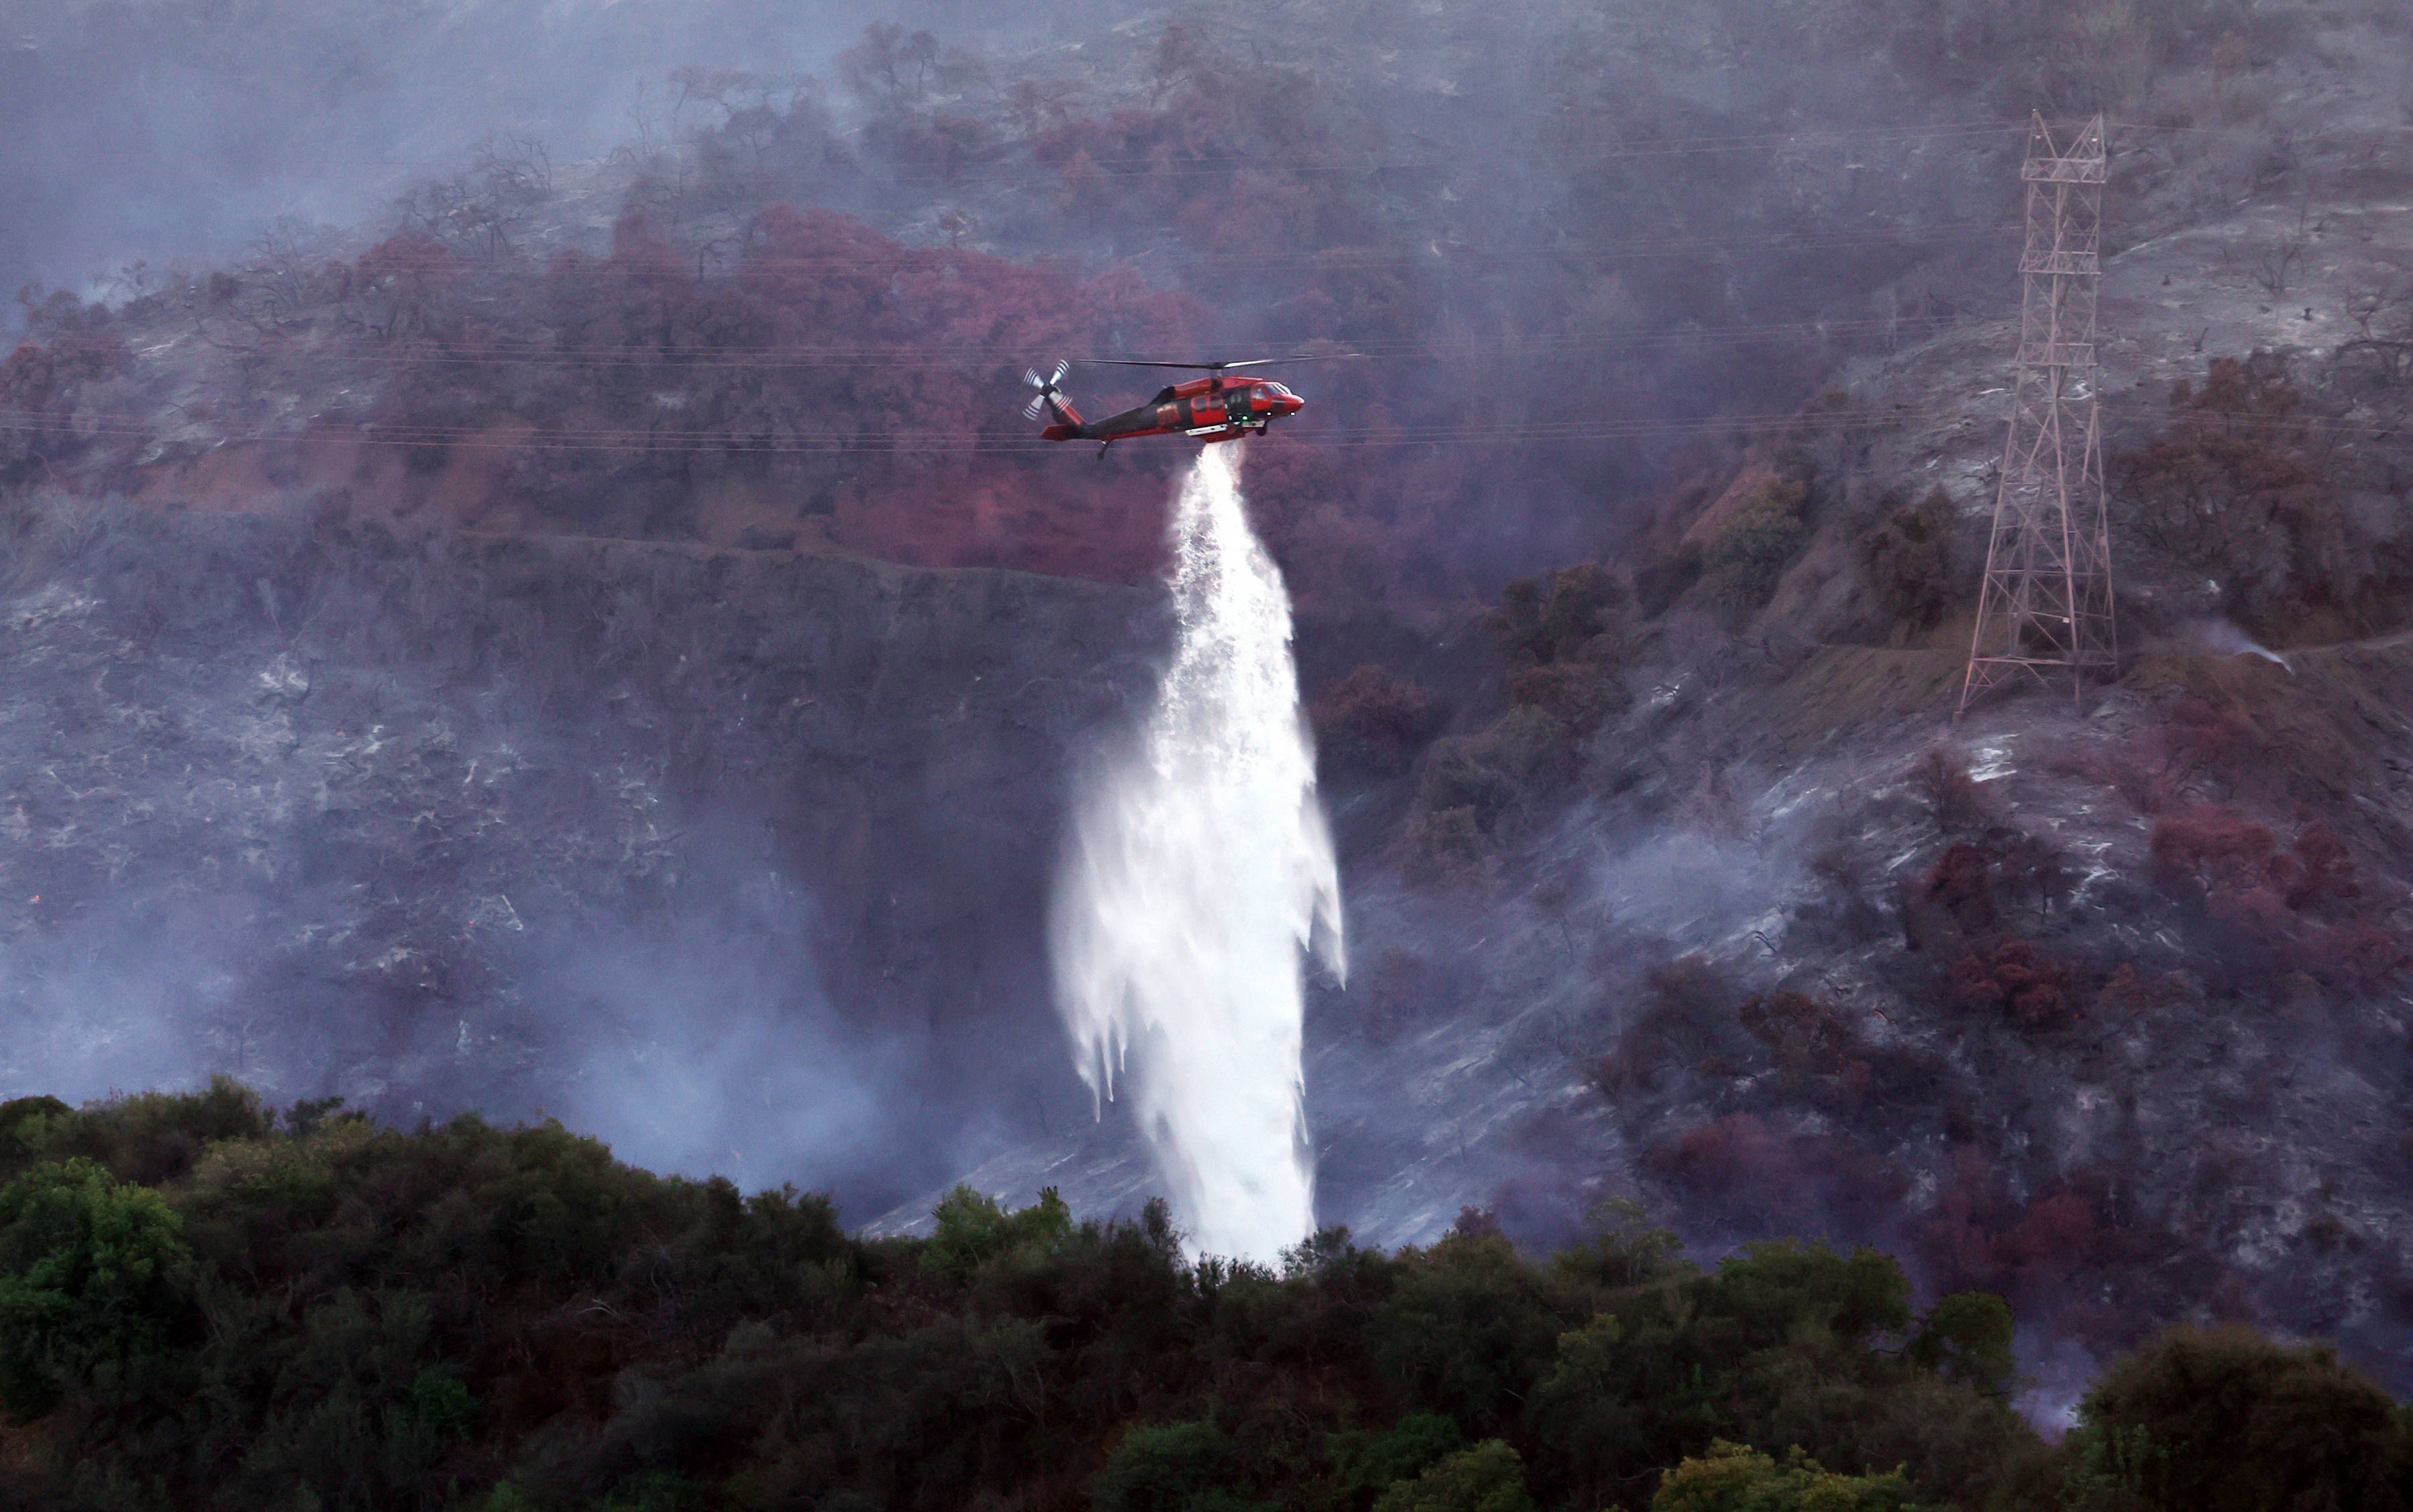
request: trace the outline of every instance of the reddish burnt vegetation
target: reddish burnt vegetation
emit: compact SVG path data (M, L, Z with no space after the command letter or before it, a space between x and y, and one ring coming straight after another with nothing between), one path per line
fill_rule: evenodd
M27 300L25 327L34 339L23 342L0 362L0 484L18 482L82 453L94 439L94 426L78 422L77 414L87 389L121 375L132 361L125 341L110 326L105 309L82 306L63 293L37 304Z
M1836 1117L1849 1119L1876 1106L1911 1102L1932 1092L1939 1068L1927 1057L1909 1050L1870 1044L1856 1017L1830 1001L1796 991L1782 990L1748 998L1736 1012L1741 1027L1770 1052L1778 1074L1774 1089Z
M38 336L0 371L12 452L55 460L80 390L126 366L120 330L190 321L206 345L308 396L305 458L398 452L409 476L435 481L396 508L434 507L448 523L500 528L774 547L833 547L928 566L999 566L1108 579L1143 578L1160 565L1169 454L1125 448L1103 460L1035 444L1020 378L1025 364L1056 355L1130 348L1180 351L1195 345L1204 307L1119 267L1086 275L1066 261L908 245L847 214L768 203L703 250L637 208L618 220L606 254L567 251L543 261L427 213L348 261L272 249L251 264L108 311L54 296L27 321ZM233 399L219 418L282 435L284 425ZM145 437L121 421L110 453L129 467ZM104 455L89 482L116 486Z
M2176 769L2199 773L2231 785L2250 781L2267 773L2273 751L2272 742L2242 711L2196 695L2186 695L2172 704L2167 723L2155 732L2155 739L2169 764Z
M2115 1343L2139 1337L2173 1305L2196 1305L2223 1297L2241 1306L2217 1260L2160 1230L2124 1218L2114 1174L2088 1168L2019 1194L1986 1154L1965 1145L1954 1153L1950 1176L1911 1234L1931 1284L1940 1291L1986 1290L2007 1298L2021 1316Z
M1320 757L1329 770L1345 775L1376 778L1399 776L1410 768L1418 753L1438 734L1445 718L1438 699L1427 689L1398 678L1383 666L1369 664L1357 667L1317 700L1310 709Z
M1037 453L974 452L1025 439L1015 379L1028 356L1122 341L1178 348L1188 340L1195 307L1120 272L1082 279L1061 263L1024 264L972 251L909 247L844 215L771 206L747 227L733 276L708 280L641 214L621 221L607 257L565 252L545 267L540 331L481 330L423 306L442 297L440 245L394 238L363 259L360 282L386 302L376 333L392 339L452 331L388 389L378 418L406 434L459 441L470 428L508 421L532 427L518 453L518 484L540 515L600 533L687 534L709 528L692 516L699 493L762 499L757 529L896 559L936 566L994 565L1111 578L1147 572L1161 556L1162 482L1144 470L1113 467L1069 490ZM495 359L530 347L526 363Z
M2243 359L2215 359L2200 388L2181 381L2170 395L2170 426L2138 449L2113 458L2110 470L2122 526L2139 555L2220 583L2223 611L2260 639L2301 643L2370 634L2402 621L2413 565L2394 543L2358 520L2341 501L2354 484L2321 438L2310 396L2291 381L2285 358L2258 351Z
M1994 854L1982 844L1963 841L1949 845L1925 873L1904 889L1902 899L1905 942L1913 951L1946 948L1954 939L1987 936L1997 927L2000 912L1993 882Z
M2110 787L2140 814L2156 815L2185 800L2187 793L2208 789L2236 794L2272 794L2284 785L2284 767L2275 761L2272 741L2239 709L2190 693L2172 703L2164 720L2120 744L2065 745L2046 754L2048 768Z
M2080 1017L2069 967L2034 941L2012 937L1963 953L1949 969L1948 988L1952 1003L1964 1011L2003 1016L2022 1031L2040 1032L2066 1027Z
M1804 1076L1835 1076L1866 1082L1866 1064L1858 1033L1833 1004L1792 990L1750 997L1738 1010L1739 1022L1774 1053L1780 1071Z
M2345 846L2318 822L2308 824L2285 847L2272 830L2224 805L2197 805L2167 814L2156 823L2151 844L2155 883L2188 907L2214 949L2211 954L2244 980L2262 980L2300 971L2339 990L2364 991L2385 985L2413 964L2413 952L2368 905Z
M2168 889L2204 898L2219 891L2270 890L2287 909L2299 911L2325 902L2346 903L2361 897L2354 863L2341 842L2317 821L2304 827L2290 849L2281 849L2272 831L2223 806L2200 805L2168 815L2155 825L2151 845L2158 882Z
M1628 598L1622 585L1599 567L1589 563L1507 584L1488 624L1509 667L1507 689L1512 704L1544 713L1574 734L1584 734L1625 706L1628 695L1616 674L1624 652L1621 630Z
M1464 230L1556 245L1429 175L1335 174L1317 163L1417 159L1425 113L1371 110L1364 89L1211 28L1177 21L1155 30L1153 56L1060 73L1061 53L988 53L982 42L875 22L821 88L787 90L739 72L680 68L669 139L629 143L603 183L625 177L624 223L608 250L586 245L594 208L560 189L538 143L490 142L446 178L412 185L365 255L279 231L195 289L133 299L146 335L172 328L289 380L291 400L241 417L274 433L285 416L312 416L310 448L259 457L258 470L351 492L354 508L486 528L848 549L929 565L994 564L1128 580L1160 566L1163 492L1183 448L1034 449L1016 378L1025 364L1075 358L1366 353L1301 374L1311 414L1251 446L1251 511L1304 607L1357 613L1448 602L1551 564L1613 548L1663 492L1667 446L1535 446L1533 429L1787 411L1858 340L1814 325L1835 285L1880 287L1902 272L1860 251L1769 250L1778 275L1729 279L1684 259L1603 269L1556 257L1458 258ZM1654 211L1655 190L1599 171L1557 44L1539 44L1581 215L1611 226ZM1789 170L1756 168L1694 207L1686 235L1766 241L1791 223ZM1558 672L1525 682L1526 704L1579 728L1622 698L1612 679ZM1916 597L1940 562L1917 510L1887 579ZM1152 381L1081 372L1071 395L1091 411L1144 400ZM1744 345L1683 343L1675 361L1629 338L1661 327L1765 332ZM199 489L179 454L143 460L134 493Z
M2123 962L2095 997L2096 1009L2109 1022L2131 1021L2183 1007L2200 1004L2203 996L2200 985L2180 972L2171 971L2149 974L2139 971L2133 963Z
M1682 1067L1709 1075L1735 1075L1750 1051L1733 1012L1739 995L1725 974L1702 956L1685 956L1651 969L1645 976L1646 1006L1612 1052L1594 1062L1593 1083L1610 1097L1651 1087L1664 1071Z
M342 290L347 297L347 315L361 320L372 334L385 341L422 339L435 341L460 336L467 320L456 299L461 274L460 260L446 244L416 227L406 227L363 253ZM356 298L364 308L355 316L350 301Z
M1715 1220L1763 1232L1772 1226L1819 1232L1840 1223L1859 1233L1887 1219L1908 1190L1908 1181L1897 1167L1856 1140L1842 1136L1783 1134L1756 1115L1738 1112L1699 1124L1647 1151L1642 1164L1652 1176L1680 1188Z
M1905 887L1902 898L1906 944L1947 963L1942 992L1960 1014L2007 1023L2022 1033L2043 1033L2069 1027L2083 1015L2077 969L2039 941L2013 930L2006 917L2007 907L2024 905L2041 921L2069 887L2069 870L2056 849L2037 837L1996 828L1980 839L1949 845L1924 875Z
M1937 486L1914 507L1890 498L1879 507L1887 509L1884 520L1858 541L1861 572L1877 602L1891 622L1897 642L1933 628L1966 586L1954 560L1955 511L1948 495Z
M1965 1147L1955 1154L1952 1174L1915 1233L1919 1251L1943 1290L1988 1289L2016 1299L2035 1291L2056 1291L2073 1271L2119 1257L2089 1192L2066 1187L2043 1192L2023 1202L2014 1199L1984 1155Z

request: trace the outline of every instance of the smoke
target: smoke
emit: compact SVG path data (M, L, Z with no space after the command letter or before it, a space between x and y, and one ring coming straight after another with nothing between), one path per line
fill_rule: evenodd
M2225 618L2208 617L2187 621L2183 628L2184 632L2213 654L2223 656L2251 655L2269 660L2293 673L2292 664L2283 656L2255 642L2234 624Z
M804 937L814 910L801 887L777 872L721 866L682 885L679 905L653 919L617 921L610 930L567 932L520 974L538 1045L566 1075L540 1094L544 1109L575 1129L602 1136L619 1158L655 1171L727 1176L748 1190L788 1182L855 1195L871 1183L913 1100L896 1071L904 1046L866 1045L827 1001ZM486 1053L476 1025L464 1020L459 1053L471 1059Z
M80 1104L115 1092L189 1085L213 1069L257 1076L267 1046L242 1009L239 977L221 944L240 923L241 905L229 899L154 895L136 898L71 930L49 936L23 929L0 956L0 1016L7 1026L0 1040L0 1098L44 1093ZM53 895L35 894L20 900L37 912Z
M1054 1042L1044 938L1051 838L1061 832L1064 756L1151 681L1162 612L1147 595L984 574L913 579L838 559L570 548L495 554L470 542L368 537L289 512L200 516L42 493L25 501L0 545L0 1098L47 1092L73 1102L234 1075L275 1103L329 1095L402 1127L471 1109L504 1122L550 1114L649 1167L828 1190L850 1216L881 1212L1071 1115L1088 1100ZM754 648L740 663L706 654L729 644Z
M376 213L417 174L449 170L483 137L534 138L563 164L604 153L629 136L674 131L709 114L663 76L679 67L740 73L772 96L825 63L880 7L851 7L847 16L756 0L695 7L670 0L485 0L479 4L420 5L402 0L267 0L236 8L186 0L126 7L88 0L52 0L40 5L0 5L0 126L18 151L0 157L0 294L28 278L77 282L130 261L227 255L279 216L340 221Z
M1313 948L1335 973L1344 971L1335 855L1315 793L1312 748L1300 713L1287 590L1243 513L1236 444L1207 448L1181 484L1172 527L1177 647L1135 745L1099 778L1075 814L1051 924L1058 996L1085 1080L1101 1099L1115 1098L1120 1075L1181 1220L1200 1252L1268 1259L1313 1229L1313 1172L1303 1117L1301 948Z

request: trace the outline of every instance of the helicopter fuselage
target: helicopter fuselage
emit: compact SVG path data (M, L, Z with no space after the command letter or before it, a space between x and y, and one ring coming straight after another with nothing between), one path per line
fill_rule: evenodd
M1299 412L1305 402L1281 384L1264 378L1216 374L1167 386L1145 404L1088 422L1052 393L1047 401L1053 422L1041 432L1044 438L1053 440L1094 440L1105 444L1144 436L1182 435L1209 443L1227 440L1266 429L1272 421Z

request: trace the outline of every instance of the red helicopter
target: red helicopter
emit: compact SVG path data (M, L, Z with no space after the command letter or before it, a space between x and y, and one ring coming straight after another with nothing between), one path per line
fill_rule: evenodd
M1026 418L1036 419L1044 412L1052 420L1041 432L1042 438L1053 441L1079 439L1099 441L1101 457L1115 440L1155 435L1186 435L1212 444L1264 430L1272 420L1300 412L1305 402L1283 385L1265 378L1226 377L1231 371L1292 360L1264 359L1231 363L1191 363L1091 360L1105 364L1196 370L1208 375L1166 386L1147 403L1092 422L1087 421L1063 398L1058 386L1072 363L1059 360L1051 377L1027 370L1025 379L1037 392L1025 409Z

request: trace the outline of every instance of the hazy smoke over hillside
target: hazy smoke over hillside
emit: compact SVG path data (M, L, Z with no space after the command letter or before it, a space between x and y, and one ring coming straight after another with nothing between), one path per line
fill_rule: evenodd
M177 0L131 7L91 0L23 0L0 10L0 288L37 279L74 286L137 259L214 259L232 253L281 215L338 224L377 215L418 175L452 171L492 137L539 144L559 167L601 155L631 138L689 126L699 109L668 76L676 67L748 74L766 96L787 96L876 12L743 0L702 7L674 0L266 0L232 7Z
M1634 1189L1708 1245L1794 1233L1911 1245L1938 1283L2007 1289L2028 1318L2085 1294L2139 1318L2213 1293L2203 1276L2115 1295L2169 1232L2205 1265L2280 1253L2133 1194L2285 1192L2243 1144L2190 1187L2146 1134L2214 1104L2167 1067L2201 1063L2237 1127L2277 1128L2285 1086L2183 1042L2236 993L2297 1003L2347 956L2393 983L2395 834L2333 794L2382 792L2342 757L2277 793L2257 718L2140 708L2087 726L2102 751L1995 740L1966 773L1914 758L1975 577L2016 310L2020 151L2031 110L2113 116L2106 344L2108 469L2172 570L2146 615L2214 616L2290 662L2223 667L2319 695L2317 647L2403 627L2406 469L2372 438L2407 402L2403 6L2265 7L2234 0L1636 1L1256 0L1212 14L1115 3L433 0L19 1L0 32L0 278L52 281L0 351L0 1090L82 1096L232 1071L279 1101L341 1092L381 1119L554 1113L651 1164L831 1187L853 1220L914 1205L981 1166L1123 1203L1142 1165L1064 1055L1059 986L1099 1084L1122 1069L1201 1244L1267 1253L1311 1221L1297 1129L1302 1050L1325 1212L1387 1244L1490 1222L1522 1243L1569 1239L1596 1198ZM1250 444L1247 528L1216 452L1183 507L1226 571L1164 590L1164 515L1185 445L1047 448L1021 419L1016 373L1055 360L1280 358L1310 408ZM1177 612L1202 632L1141 767L1078 835L1090 925L1050 975L1049 874L1101 740L1143 724ZM1297 1006L1297 944L1345 873L1363 970ZM2259 920L2240 965L2171 923L2193 908ZM2343 1225L2397 1165L2334 1142ZM1077 365L1070 383L1100 413L1147 394L1133 368ZM2401 1278L2327 1267L2368 1321ZM1200 920L1238 939L1246 980L1201 966ZM1211 1195L1207 1160L1279 1178L1265 1192ZM1245 1010L1255 1052L1178 1035ZM2114 963L2084 933L2106 920L2157 955ZM1189 672L1240 713L1221 728L1181 691ZM1298 692L1314 707L1322 772L1297 733Z

